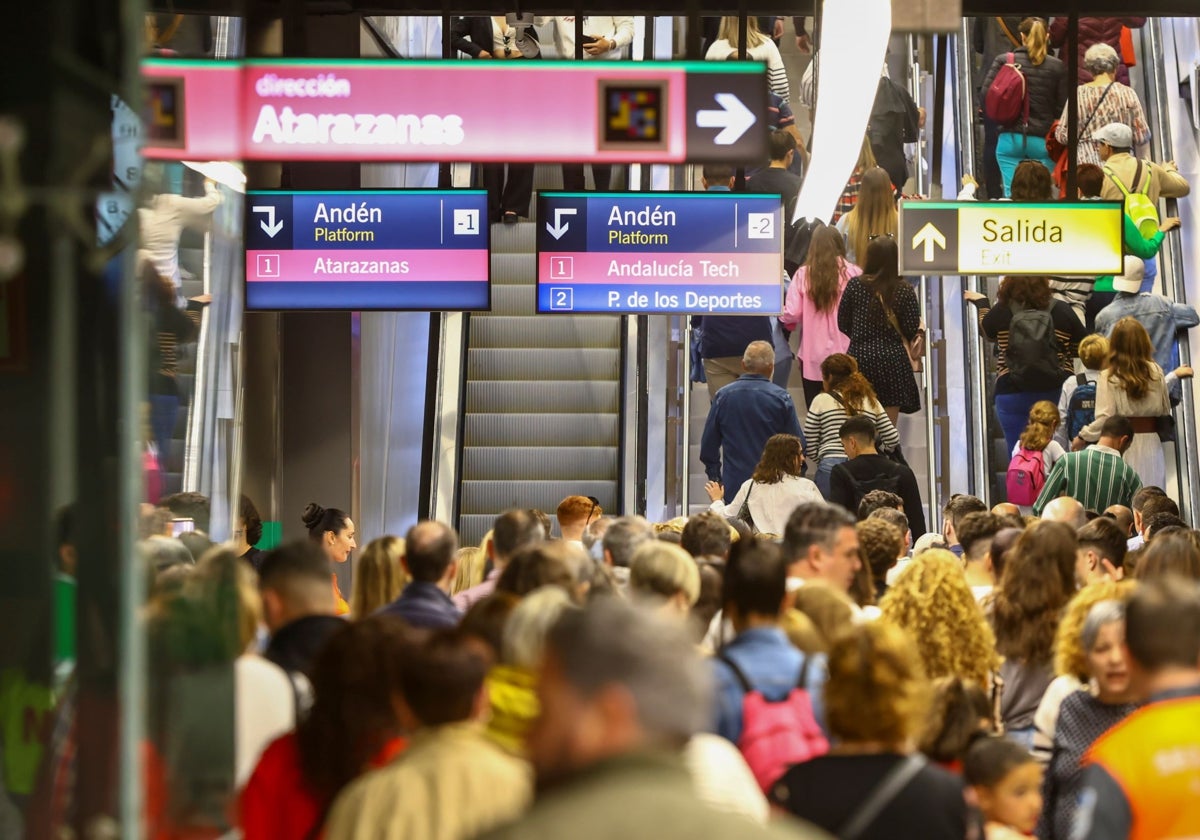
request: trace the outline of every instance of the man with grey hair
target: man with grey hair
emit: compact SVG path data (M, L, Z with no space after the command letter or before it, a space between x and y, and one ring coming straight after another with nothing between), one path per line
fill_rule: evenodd
M608 568L619 587L623 592L629 581L633 555L641 545L654 539L654 530L645 518L640 516L628 516L614 519L604 535L603 542L603 562Z
M767 440L775 434L789 434L804 440L794 404L788 392L771 381L774 365L775 353L772 343L754 340L746 349L742 361L743 375L717 393L709 412L702 437L700 456L709 480L723 484L725 504L729 504L743 483L750 478L760 458Z
M820 832L778 826L767 829L737 815L716 810L703 803L681 757L685 745L710 722L713 689L709 671L694 649L683 626L616 599L601 599L583 610L565 612L548 635L537 688L540 715L528 737L529 757L537 775L537 799L523 818L483 836L484 840L522 840L565 837L575 840L709 838L821 837Z

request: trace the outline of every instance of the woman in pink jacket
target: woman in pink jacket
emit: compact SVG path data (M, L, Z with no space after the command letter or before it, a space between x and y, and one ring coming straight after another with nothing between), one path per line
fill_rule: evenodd
M830 355L846 352L850 339L838 329L837 314L844 289L849 279L862 273L860 268L845 259L845 240L835 227L823 226L813 232L805 266L798 269L788 290L781 322L786 330L799 330L799 358L806 404L810 404L822 391L821 363Z

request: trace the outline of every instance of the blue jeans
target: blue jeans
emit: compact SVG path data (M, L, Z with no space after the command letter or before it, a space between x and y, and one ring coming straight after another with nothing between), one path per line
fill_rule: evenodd
M167 473L170 454L170 445L174 435L176 420L180 406L180 400L177 395L165 394L150 394L151 426L154 441L159 452L159 461L162 472Z
M820 460L819 465L813 480L824 498L828 499L830 494L830 478L833 467L848 460L846 456L831 456Z
M1057 404L1061 393L1061 388L1053 391L1041 392L1023 392L995 395L996 412L1006 440L1006 453L1011 453L1028 423L1029 412L1036 401L1047 400Z
M996 160L1001 173L1005 197L1010 197L1012 177L1018 164L1025 160L1035 160L1045 165L1049 172L1053 172L1054 164L1046 152L1044 138L1035 134L1027 136L1019 132L1009 132L1003 131L999 134L996 150Z

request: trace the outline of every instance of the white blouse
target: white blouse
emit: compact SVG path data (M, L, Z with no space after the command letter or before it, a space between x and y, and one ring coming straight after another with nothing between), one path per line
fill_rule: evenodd
M749 493L749 509L755 526L760 532L782 535L790 514L802 503L823 501L823 497L814 482L806 478L788 475L782 481L772 484L763 484L748 480L742 484L732 501L727 506L721 499L711 503L710 510L721 515L736 516Z

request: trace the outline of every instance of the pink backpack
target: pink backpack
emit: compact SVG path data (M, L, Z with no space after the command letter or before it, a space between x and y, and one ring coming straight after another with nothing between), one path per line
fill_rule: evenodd
M1046 481L1044 458L1042 452L1021 447L1013 457L1008 468L1006 478L1007 502L1019 505L1030 506L1035 503Z
M1022 127L1029 124L1029 99L1025 78L1020 67L1016 62L1014 53L1006 53L1005 62L998 70L989 89L985 94L984 107L985 114L1002 128Z
M726 654L718 657L730 668L744 691L743 704L742 731L738 746L762 790L766 792L791 766L825 754L829 748L829 743L816 721L806 683L809 658L802 665L796 687L781 702L770 702L750 684L744 673Z

